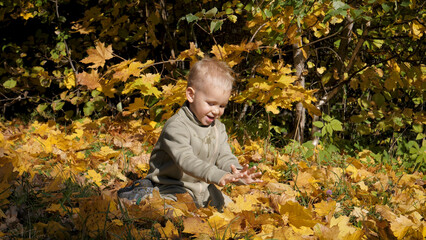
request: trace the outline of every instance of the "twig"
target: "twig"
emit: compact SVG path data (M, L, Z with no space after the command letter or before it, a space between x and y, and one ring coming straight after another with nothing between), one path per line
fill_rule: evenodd
M336 32L323 38L319 39L316 40L308 43L297 48L294 48L290 50L288 50L282 53L286 53L291 52L298 49L312 45L319 42L335 36L339 34L341 32L351 24L353 23L351 22L350 22L342 28L340 29Z
M265 23L258 27L258 28L253 35L249 41L249 42L253 42L254 39L257 34L261 29L262 28L267 24L266 21Z
M69 48L65 39L62 40L64 44L66 49L67 55L68 60L75 75L75 86L79 85L78 84L77 82L77 78L76 76L78 73L76 68L75 67L71 58L71 53ZM56 11L56 15L59 21L60 16L59 11L59 9L58 0L54 0Z
M333 52L341 63L343 64L344 63L343 61L337 52L333 49L329 47L318 47L316 48L315 49L315 50L320 49L327 49Z
M221 50L214 36L213 37L213 33L211 33L206 30L202 27L196 22L194 23L203 30L203 31L211 36L217 48L218 48L221 59L222 60L224 60Z

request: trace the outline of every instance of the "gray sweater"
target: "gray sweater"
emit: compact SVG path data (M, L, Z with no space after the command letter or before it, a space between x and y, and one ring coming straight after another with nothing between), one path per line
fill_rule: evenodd
M202 205L201 201L208 192L207 188L209 184L218 184L220 180L223 176L231 171L231 164L235 165L238 169L242 168L237 159L233 154L228 143L228 138L224 124L216 119L211 126L202 126L190 110L187 102L181 109L165 123L164 127L151 155L150 162L150 169L146 178L150 179L160 190L160 194L190 193L197 204Z

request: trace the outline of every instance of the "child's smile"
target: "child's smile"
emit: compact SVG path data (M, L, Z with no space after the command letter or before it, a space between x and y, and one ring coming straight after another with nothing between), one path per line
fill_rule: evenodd
M219 118L223 115L224 111L229 99L231 92L230 90L224 90L222 87L213 85L213 84L206 83L203 89L195 89L190 86L187 90L187 98L189 103L190 109L195 115L202 125L207 126L213 123L215 119Z

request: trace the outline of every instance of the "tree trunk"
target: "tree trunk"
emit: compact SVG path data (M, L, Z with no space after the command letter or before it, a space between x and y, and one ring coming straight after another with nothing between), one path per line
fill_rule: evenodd
M305 66L306 58L304 55L304 50L301 48L302 44L301 39L299 43L293 44L293 55L294 65L296 69L296 75L298 79L297 84L300 86L305 87L305 77L302 75L305 70ZM302 143L304 140L304 132L306 121L306 111L302 103L296 103L296 118L294 124L294 139Z
M348 80L344 78L344 74L349 72L353 65L355 57L357 56L364 41L364 37L368 34L369 23L367 23L363 33L356 46L352 53L352 57L348 60L348 46L352 39L351 37L352 33L353 25L353 21L352 17L348 15L346 19L347 28L343 31L337 55L337 60L335 69L338 73L338 82L335 82L335 87L330 91L322 96L319 101L315 106L320 109L333 98L339 93L342 87ZM311 137L315 146L319 141L318 137L315 137L315 133L319 131L318 127L312 126ZM320 120L320 116L314 116L313 122ZM345 60L348 63L345 66Z

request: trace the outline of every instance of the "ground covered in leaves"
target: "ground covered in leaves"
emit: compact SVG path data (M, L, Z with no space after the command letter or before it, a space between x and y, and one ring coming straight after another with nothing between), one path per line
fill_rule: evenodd
M245 140L239 142L231 137L230 143L240 162L258 166L263 173L264 183L250 186L227 186L223 189L234 201L221 212L211 208L196 208L189 195L180 195L178 202L169 202L161 199L157 193L148 201L135 202L119 201L116 194L117 190L144 176L148 169L149 154L161 130L156 122L136 120L123 122L112 121L109 117L96 120L84 119L63 127L53 122L24 124L17 122L0 122L0 239L28 238L39 239L164 239L177 238L222 239L424 239L426 235L426 194L424 173L415 172L410 174L385 165L375 165L374 154L366 150L355 156L331 156L329 161L319 161L317 157L323 149L319 145L309 159L303 157L304 146L296 144L284 146L280 149L266 146L262 140Z

